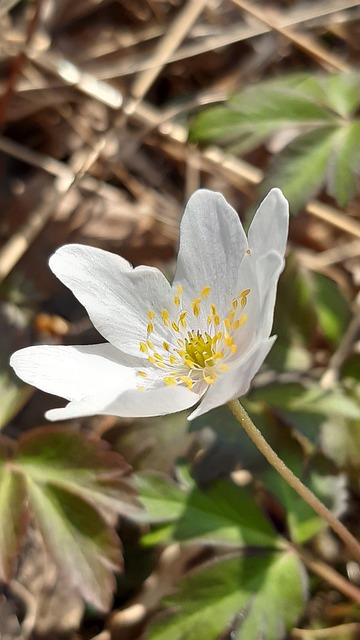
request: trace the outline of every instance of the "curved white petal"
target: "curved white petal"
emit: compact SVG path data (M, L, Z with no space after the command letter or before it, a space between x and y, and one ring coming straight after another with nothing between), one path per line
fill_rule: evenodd
M10 363L19 377L29 384L35 386L48 393L63 397L69 400L80 401L85 397L89 397L121 387L134 387L139 383L139 379L136 375L136 367L142 364L142 359L132 358L133 368L121 363L121 352L108 343L95 345L81 346L33 346L15 352L11 358ZM124 356L127 360L129 365L129 356Z
M256 264L256 269L259 292L260 302L259 325L258 330L260 338L265 338L269 336L272 327L278 280L284 266L284 260L281 255L274 251L270 252L259 258Z
M161 373L154 368L150 371L154 378L151 383L156 384L155 375L159 373L158 386L142 392L138 388L142 380L136 373L138 365L143 363L140 359L125 357L128 361L132 361L134 367L126 366L118 360L123 356L113 345L105 344L82 346L35 346L18 351L11 357L11 364L19 376L25 381L51 394L65 398L71 402L65 407L49 411L47 417L51 420L65 419L97 414L116 415L123 417L144 417L176 412L192 406L199 400L199 396L182 386L164 387Z
M198 190L190 197L181 222L180 233L180 243L174 285L175 290L179 282L182 286L185 306L189 305L194 298L198 297L205 286L211 286L211 301L218 306L219 311L225 310L236 288L238 280L239 267L248 245L247 240L238 216L234 209L229 205L221 194L205 190Z
M236 365L218 380L215 384L211 386L203 397L199 405L191 414L187 419L191 420L207 412L212 409L227 403L231 400L245 394L248 390L252 379L260 367L274 343L276 336L258 343L248 352L245 359L240 359L238 365Z
M249 229L248 236L249 246L253 256L256 260L270 251L274 250L282 256L285 252L288 233L289 215L289 210L288 203L280 189L274 188L269 193L262 202L255 214Z
M61 420L92 415L115 415L121 417L131 417L135 418L146 417L150 417L178 412L193 406L199 400L199 396L185 387L180 386L168 387L163 387L165 386L145 391L141 391L136 389L129 389L121 391L117 397L111 398L104 396L95 400L91 399L78 402L71 402L65 407L51 410L46 413L46 417L50 420Z
M49 264L56 276L71 290L87 311L94 325L104 338L123 351L141 357L139 343L147 339L148 310L152 310L160 316L162 309L168 306L171 288L164 275L156 268L143 266L133 269L127 261L116 255L100 249L75 244L62 247L51 257ZM164 334L164 340L167 333L161 322L156 329Z

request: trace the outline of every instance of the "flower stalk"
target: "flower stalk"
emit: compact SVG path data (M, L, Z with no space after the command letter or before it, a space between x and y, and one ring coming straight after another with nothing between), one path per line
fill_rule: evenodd
M244 429L249 437L266 459L284 479L313 510L325 521L344 543L354 558L360 563L360 544L356 539L334 514L316 497L310 489L305 486L297 476L290 470L265 439L258 428L254 424L245 410L238 400L231 400L228 405L234 416Z

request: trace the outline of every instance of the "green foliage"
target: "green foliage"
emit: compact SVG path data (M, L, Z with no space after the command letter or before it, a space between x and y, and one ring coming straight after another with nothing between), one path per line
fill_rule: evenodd
M301 564L296 555L290 552L272 554L266 553L259 556L242 556L218 560L199 570L195 571L183 581L177 594L164 600L170 612L177 611L169 618L155 623L149 634L149 640L195 640L199 638L216 639L226 630L234 640L253 640L258 637L267 640L281 640L294 625L302 612L306 597L306 578Z
M336 283L325 275L307 271L301 266L294 253L289 255L286 266L279 283L273 330L278 338L267 360L273 368L279 371L286 369L308 371L312 364L312 355L317 340L327 341L331 348L336 348L342 339L351 318L351 311L347 300Z
M268 141L281 150L275 156L263 185L264 193L274 184L283 189L290 202L292 210L299 209L323 188L343 206L355 195L360 163L360 121L357 114L360 104L360 83L358 73L344 73L336 75L313 75L301 73L279 79L260 82L255 85L246 87L241 93L229 99L224 106L213 107L200 113L190 126L190 140L204 142L215 141L226 146L231 152L244 154Z
M113 572L122 570L122 560L120 542L111 523L116 513L131 513L135 511L134 491L124 477L129 468L121 457L105 448L104 443L88 439L78 432L62 428L39 428L29 432L20 439L17 446L10 446L4 438L0 451L0 520L7 525L0 528L0 579L7 582L12 576L17 556L21 549L26 533L26 523L32 518L42 534L46 545L60 569L83 598L97 608L106 610L110 604L115 584Z
M164 528L159 528L152 534L146 536L143 541L149 543L174 540L185 542L200 540L210 543L226 545L231 544L255 547L279 547L279 539L249 493L227 480L219 481L203 490L193 485L186 488L170 483L164 478L149 474L143 474L136 479L140 497L146 509L148 522L167 524Z

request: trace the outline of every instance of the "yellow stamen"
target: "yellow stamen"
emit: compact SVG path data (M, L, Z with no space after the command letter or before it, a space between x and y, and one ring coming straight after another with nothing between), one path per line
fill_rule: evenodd
M185 383L190 390L191 390L193 386L193 382L191 378L186 376L179 376L180 380Z
M174 303L176 306L180 306L180 297L177 295L175 295L174 298Z
M172 328L173 328L175 332L179 332L179 327L174 321L170 324L172 324Z
M177 385L176 384L176 379L172 377L168 376L165 376L163 379L164 383L169 386Z
M169 312L165 309L163 309L161 313L161 314L163 321L163 322L166 327L169 326L170 323L169 318Z
M147 346L144 342L140 342L140 343L139 347L141 352L146 353L148 351L148 347Z
M148 335L154 331L154 325L151 321L147 326L147 331Z
M147 373L143 371L137 371L137 375L142 377L144 378L148 377L148 373Z
M178 294L181 296L182 296L183 292L183 288L181 284L178 284L177 289Z
M187 313L186 311L182 311L184 312L180 313L179 320L180 323L185 329L186 325L186 321L185 319L187 315Z
M153 310L149 310L148 312L148 316L151 321L154 319L155 315L154 311Z
M201 296L204 297L208 297L208 296L210 292L210 288L209 286L205 286L202 290L201 292Z

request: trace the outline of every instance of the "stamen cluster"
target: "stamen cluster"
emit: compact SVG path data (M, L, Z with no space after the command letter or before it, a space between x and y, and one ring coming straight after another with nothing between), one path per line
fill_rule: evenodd
M183 309L183 291L182 286L178 285L176 293L173 297L173 307L170 311L164 308L158 318L153 310L148 311L147 339L139 344L140 352L146 354L148 361L154 366L164 370L163 381L165 385L172 386L178 384L185 384L191 391L196 383L213 384L221 373L228 370L228 361L237 352L236 334L246 322L247 316L244 310L247 304L247 298L250 293L250 289L244 289L237 297L232 300L229 313L224 317L220 317L216 305L210 302L211 287L207 285L201 291L200 295L191 302L191 311ZM156 335L156 326L159 321L168 331L168 339L155 347L152 334ZM201 307L206 309L206 319L203 328L191 328L191 318L196 325L201 324ZM143 378L147 378L149 374L145 371L137 371L138 375Z

